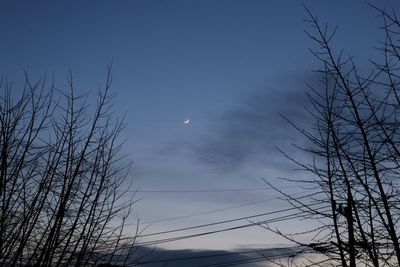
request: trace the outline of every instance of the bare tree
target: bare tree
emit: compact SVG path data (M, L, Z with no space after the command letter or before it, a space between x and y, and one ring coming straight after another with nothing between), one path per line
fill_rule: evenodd
M115 262L122 264L133 264L127 261L134 251L135 236L125 234L124 225L132 207L133 197L127 195L128 176L129 172L129 165L119 151L121 144L117 139L123 127L123 121L112 121L110 109L113 101L110 93L111 79L111 68L108 68L107 77L104 88L98 91L96 107L92 108L86 103L87 95L76 95L72 74L68 80L69 87L65 90L57 90L53 85L48 90L45 79L32 84L27 74L24 90L18 98L12 85L3 80L0 84L2 94L0 101L0 266L61 266L72 265L79 266Z
M314 121L312 129L305 129L289 121L295 127L306 137L307 145L299 148L313 157L311 163L301 162L283 152L287 157L309 173L309 179L285 179L302 184L309 192L297 199L275 187L291 204L304 212L304 217L320 221L320 226L301 233L285 233L278 229L265 225L263 226L298 244L309 247L321 256L309 260L308 265L319 265L323 262L331 264L351 267L361 264L367 266L400 266L399 224L400 216L399 210L400 200L399 192L400 156L400 78L400 45L399 41L400 23L395 13L371 6L382 16L385 37L377 50L383 58L381 62L371 61L371 71L364 76L351 57L344 58L342 51L336 55L331 45L336 29L330 30L327 25L321 25L317 17L307 10L309 15L309 22L315 31L307 34L319 47L312 53L322 62L322 67L319 71L321 79L319 85L311 87L308 95L310 106L309 112ZM314 204L329 205L329 210L312 208ZM311 233L311 239L303 238Z

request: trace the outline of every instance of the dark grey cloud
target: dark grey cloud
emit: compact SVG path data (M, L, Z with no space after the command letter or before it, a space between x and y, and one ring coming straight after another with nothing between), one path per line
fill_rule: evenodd
M259 248L255 249L245 249L240 251L212 250L169 250L157 248L153 249L145 247L139 247L135 253L134 258L141 258L138 262L139 266L155 267L168 266L180 267L195 266L202 266L212 264L220 264L237 262L246 263L242 266L257 267L266 266L266 262L263 258L267 258L283 256L287 257L296 255L301 249L298 247L285 247L262 249ZM249 252L247 253L241 253L243 252Z
M315 83L318 79L318 74L293 77L288 75L289 79L277 79L274 83L262 89L249 91L249 93L238 100L237 105L220 116L220 122L216 128L210 129L210 134L193 147L193 152L196 158L205 163L215 165L225 169L229 169L233 170L251 160L271 158L278 153L275 147L285 147L301 135L280 115L282 115L286 117L301 127L306 127L310 120L310 118L305 109L308 103L306 92L307 88L306 84Z

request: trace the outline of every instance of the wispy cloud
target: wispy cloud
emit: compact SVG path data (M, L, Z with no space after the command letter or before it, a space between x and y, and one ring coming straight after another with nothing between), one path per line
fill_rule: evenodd
M274 156L277 152L276 147L283 146L293 141L298 134L295 129L288 124L280 115L283 115L301 126L305 125L308 120L308 115L304 108L307 104L307 99L305 93L306 87L306 83L315 82L317 76L313 75L303 79L291 79L260 90L253 90L238 101L236 106L222 114L217 128L212 130L210 134L193 147L193 153L197 159L204 163L218 166L225 169L233 170L254 159L259 158L263 159Z

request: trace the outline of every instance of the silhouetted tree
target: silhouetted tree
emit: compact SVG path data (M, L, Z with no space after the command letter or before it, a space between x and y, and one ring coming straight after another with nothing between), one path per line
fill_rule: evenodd
M69 87L65 90L57 90L53 85L48 90L45 79L32 84L27 74L24 91L19 96L8 82L3 79L1 83L0 113L0 266L80 266L111 262L126 264L134 250L135 236L125 236L124 226L133 204L132 197L125 194L129 167L119 153L121 144L117 139L123 125L121 121L113 121L110 116L111 100L110 91L112 70L108 68L106 83L104 88L99 90L96 107L91 109L86 102L87 95L76 95L72 74L68 80Z
M382 57L381 62L371 61L371 71L364 76L351 57L345 58L342 53L336 54L331 45L336 29L330 31L327 25L322 26L317 17L309 12L309 22L315 31L308 36L317 43L318 49L312 52L322 62L322 67L319 71L321 79L319 86L312 87L308 95L310 106L308 110L314 121L312 129L305 129L291 122L307 139L307 146L299 148L312 156L312 163L301 162L287 154L283 153L304 170L310 173L310 179L286 179L301 184L308 189L308 194L295 198L275 187L292 205L303 211L305 218L319 220L320 226L301 233L285 233L278 229L263 225L267 228L300 245L307 246L320 256L309 258L308 264L319 265L323 263L352 267L361 264L365 266L400 266L399 226L400 214L400 198L398 184L400 176L400 61L400 23L395 14L372 6L382 16L385 37L377 50ZM312 240L304 238L312 233ZM329 209L323 208L329 203Z

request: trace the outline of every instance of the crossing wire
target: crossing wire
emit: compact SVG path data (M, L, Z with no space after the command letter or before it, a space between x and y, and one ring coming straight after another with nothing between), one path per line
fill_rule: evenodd
M260 201L249 202L244 204L217 209L211 210L185 215L175 217L171 217L162 219L147 221L141 222L141 225L146 224L151 224L168 221L193 217L201 215L205 215L233 209L249 206L250 206L274 200L276 200L279 198L268 198L270 199L258 200Z
M244 204L217 209L202 212L194 213L186 215L179 216L166 218L162 219L147 221L141 222L141 225L147 224L151 224L168 221L193 217L201 215L205 215L219 212L243 207L250 206L258 204L275 200L282 200L281 198L277 197L272 197L274 198L270 198L262 200L251 202L246 203ZM293 196L305 193L303 192L298 192L293 194Z
M155 240L140 243L137 245L145 246L154 245L164 243L177 241L185 239L197 237L214 234L229 231L236 230L244 228L257 226L260 224L272 223L284 221L293 219L298 218L298 214L299 215L305 214L302 212L297 212L299 213L295 213L286 215L279 217L273 218L266 220L260 221L256 223L250 223L232 227L216 230L194 234L174 237ZM320 210L320 212L327 212L325 210L321 211L321 209L325 209L331 206L324 206L326 207L321 207L315 210Z
M165 234L189 230L206 227L211 226L228 223L243 220L250 219L263 216L275 214L289 211L296 210L299 208L295 207L285 209L277 210L269 212L248 216L232 219L220 221L199 225L182 228L175 229L146 234L140 235L137 237L145 237L163 234ZM316 205L320 205L320 203L315 203L313 204L309 204L308 207L311 207Z

